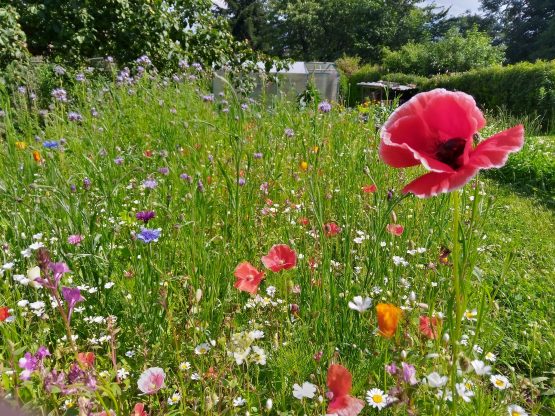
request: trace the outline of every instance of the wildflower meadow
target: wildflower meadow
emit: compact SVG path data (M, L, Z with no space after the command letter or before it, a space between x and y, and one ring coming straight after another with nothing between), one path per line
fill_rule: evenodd
M401 106L396 101L349 108L317 98L304 104L270 95L244 99L229 85L224 94L211 94L207 69L184 61L172 75L159 75L145 56L133 68L121 70L107 62L104 68L55 69L54 84L45 95L22 83L13 94L0 94L0 250L0 396L13 404L40 415L377 415L547 415L555 413L553 251L553 211L539 202L512 193L490 174L536 140L525 125L486 117L469 94L438 89L420 93Z

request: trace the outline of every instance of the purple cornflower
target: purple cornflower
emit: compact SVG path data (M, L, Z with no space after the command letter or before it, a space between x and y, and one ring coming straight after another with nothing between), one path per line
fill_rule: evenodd
M114 159L114 163L117 165L122 165L124 161L123 157L118 157Z
M59 147L59 142L57 141L47 141L43 142L43 147L50 149L54 149Z
M192 178L186 173L182 173L181 175L180 173L180 178L183 180L185 180L189 182L190 183L192 182Z
M152 64L152 63L148 56L144 55L140 57L136 60L137 63L141 65L148 66Z
M20 94L25 94L27 91L26 87L24 86L19 86L17 89Z
M207 95L202 96L202 100L205 102L214 102L214 96L211 94Z
M63 102L67 102L67 91L62 88L56 88L51 92L51 96L58 101Z
M79 288L75 288L63 287L62 290L62 294L64 299L68 304L68 320L70 323L72 313L74 308L76 304L85 300L82 295Z
M244 186L246 182L246 180L244 178L240 177L237 182L239 186Z
M136 237L144 243L146 243L157 242L161 234L161 229L151 229L143 228L139 234Z
M202 181L199 179L197 183L197 190L200 192L204 192L204 188L205 189Z
M81 114L72 111L68 113L68 120L72 122L82 122L83 120L83 118Z
M140 211L136 213L136 219L142 221L146 224L152 219L156 216L154 211Z
M86 176L83 180L83 188L86 190L90 189L92 183L90 179L87 177Z
M156 180L152 178L149 178L144 181L143 182L143 187L147 189L152 189L156 188L158 184Z
M159 173L163 175L168 175L169 173L169 168L167 167L160 167L158 170Z
M403 379L403 380L411 385L414 385L418 383L417 379L416 378L416 370L414 366L406 363L402 361Z
M328 113L331 111L332 107L330 103L326 100L318 104L318 110L323 113Z
M247 110L249 108L247 104L246 103L242 103L244 104L241 104L241 109L243 110Z
M66 72L65 68L59 65L56 65L54 68L54 73L59 76L61 76L65 74Z
M284 131L284 135L289 138L292 138L295 134L294 130L290 128L286 128Z
M263 158L263 154L259 152L255 153L254 153L253 157L255 158L253 159L261 159Z
M75 184L71 184L70 187L70 191L73 193L77 191L77 188Z
M83 73L79 73L77 74L76 75L76 81L80 82L84 82L85 80L86 79L84 74Z

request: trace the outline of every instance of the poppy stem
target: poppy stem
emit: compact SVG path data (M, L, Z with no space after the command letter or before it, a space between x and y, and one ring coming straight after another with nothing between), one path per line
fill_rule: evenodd
M462 309L464 302L464 295L461 290L462 284L462 279L460 266L461 256L461 250L459 238L460 216L460 200L459 191L453 191L451 196L453 211L453 231L452 235L453 249L453 265L454 293L453 304L455 319L454 326L452 326L453 333L451 338L452 352L451 383L453 410L453 414L457 415L457 402L458 396L456 388L457 374L457 369L458 349L461 332Z

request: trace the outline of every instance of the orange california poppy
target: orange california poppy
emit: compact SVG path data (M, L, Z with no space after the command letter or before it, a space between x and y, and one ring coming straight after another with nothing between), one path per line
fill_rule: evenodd
M35 150L34 152L33 150L33 158L35 162L39 163L41 160L41 156L39 151Z
M402 310L396 306L392 304L385 304L381 303L376 305L377 316L378 320L379 334L387 338L393 337L397 329L400 317L402 316Z

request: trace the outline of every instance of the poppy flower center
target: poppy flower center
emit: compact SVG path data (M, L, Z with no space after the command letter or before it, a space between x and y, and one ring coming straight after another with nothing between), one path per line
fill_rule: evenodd
M466 140L461 138L452 138L442 143L438 146L436 150L435 157L440 161L448 165L454 169L458 169L460 167L460 163L458 161L460 157L463 153L466 145Z

